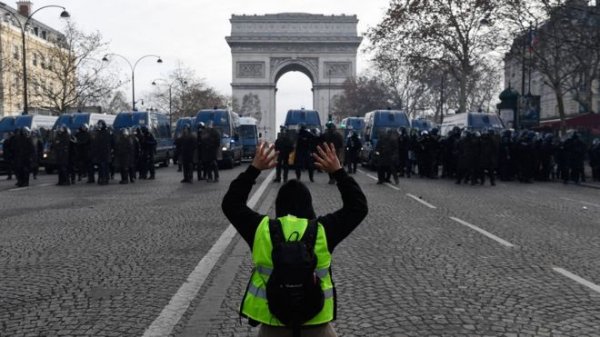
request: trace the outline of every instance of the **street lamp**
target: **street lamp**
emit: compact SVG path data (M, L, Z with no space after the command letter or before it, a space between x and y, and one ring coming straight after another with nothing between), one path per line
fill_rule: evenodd
M127 58L119 54L114 53L105 54L101 61L109 62L108 56L116 56L121 58L126 61L126 62L130 67L131 71L132 89L132 110L136 112L135 87L135 70L137 66L140 61L146 58L152 57L157 58L157 63L161 64L163 61L160 56L151 54L145 55L137 59L133 65Z
M172 124L172 88L175 83L178 80L174 80L174 81L169 83L167 80L163 79L155 79L152 83L152 85L157 86L157 81L161 81L164 82L168 85L169 99L169 120L171 126ZM187 85L187 81L185 81L181 82L185 85Z
M5 16L10 16L18 23L18 27L21 29L22 43L22 51L23 57L22 61L23 79L23 115L27 115L29 110L28 103L28 95L27 72L26 49L26 32L25 30L27 25L35 14L41 10L47 8L61 8L62 10L60 18L66 19L70 18L70 14L67 12L65 7L57 5L48 5L39 8L32 13L26 17L25 21L23 22L14 14L10 11L5 12Z

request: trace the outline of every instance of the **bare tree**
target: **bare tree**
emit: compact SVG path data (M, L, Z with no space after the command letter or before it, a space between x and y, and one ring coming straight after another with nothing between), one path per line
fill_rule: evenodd
M409 67L411 74L424 74L433 69L447 73L458 86L458 105L460 111L465 112L469 106L470 86L478 66L489 61L503 45L506 37L499 28L502 24L499 14L504 5L503 0L392 0L384 19L368 33L371 43L371 49L377 51L386 50L391 51L399 57L403 65Z
M350 116L361 116L370 111L378 109L384 109L388 107L395 109L401 109L400 102L394 101L395 94L392 93L389 86L377 77L359 76L361 77L348 79L343 83L344 90L343 94L334 97L332 113L340 119Z
M31 75L31 84L34 88L33 102L38 105L51 104L48 108L63 114L70 108L81 108L87 105L98 104L115 89L121 85L115 73L111 72L107 65L100 61L101 55L105 53L106 44L98 31L88 34L78 29L75 23L68 21L61 39L54 42L47 55L33 56L39 59L40 66L46 70L44 75Z
M199 110L209 108L227 106L227 99L213 88L206 85L202 79L198 78L194 71L180 63L176 69L171 72L165 81L156 81L156 86L154 91L151 96L151 104L155 105L159 110L165 111L169 111L169 85L171 90L171 107L174 121L178 118L195 116Z

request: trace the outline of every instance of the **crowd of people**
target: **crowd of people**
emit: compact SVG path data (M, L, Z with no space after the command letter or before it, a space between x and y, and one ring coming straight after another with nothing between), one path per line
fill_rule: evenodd
M433 179L441 178L454 179L457 184L468 183L472 185L489 183L494 186L497 179L504 181L517 180L524 183L557 180L578 183L585 181L584 162L588 157L593 181L600 181L600 140L595 138L589 149L576 131L559 140L551 134L541 134L536 132L504 130L500 133L490 130L477 131L463 130L456 127L443 138L436 129L419 132L405 128L381 130L373 141L376 145L372 152L370 162L377 168L378 184L399 182L399 178L415 176ZM157 141L147 127L114 131L102 120L91 128L84 124L72 135L67 126L61 126L50 139L50 148L58 173L58 185L67 186L87 178L87 183L108 184L117 171L121 174L120 184L134 183L136 179L155 179L154 163ZM324 132L301 125L297 133L282 126L275 143L278 153L275 182L287 182L290 170L294 170L296 179L300 180L303 172L307 172L310 182L314 181L315 168L313 155L319 143L331 143L350 174L356 173L364 147L359 132L350 131L345 139L332 122L328 122ZM221 136L212 124L199 123L196 131L187 125L175 142L175 162L183 173L182 183L193 183L195 170L199 181L219 182L219 171L217 161ZM25 127L8 134L4 142L4 158L8 163L8 180L15 174L18 188L28 186L30 175L36 180L44 153L44 144L39 133ZM328 183L332 184L336 181L330 175Z
M202 121L198 125L196 134L189 125L184 127L181 136L175 140L175 159L179 167L179 171L183 171L183 179L180 183L193 183L194 168L196 170L198 181L203 180L210 182L219 182L219 170L217 161L219 148L221 144L221 135L213 126L212 121L206 126Z
M564 139L558 139L551 134L542 134L532 131L520 131L504 130L500 134L491 129L480 131L461 130L457 126L445 137L441 137L435 128L430 131L422 131L419 135L404 128L397 130L389 129L379 134L374 154L374 163L378 170L378 184L393 181L397 184L399 177L410 177L416 174L420 177L434 179L441 178L454 179L457 184L467 183L484 185L488 178L491 185L495 185L497 178L503 181L516 180L523 183L530 183L534 181L550 181L559 180L565 183L572 182L578 184L585 181L584 162L587 154L592 170L594 180L599 182L600 150L600 142L597 138L589 149L581 138L578 132L571 132Z
M550 134L542 134L532 131L519 131L505 130L499 133L491 129L480 131L462 130L456 126L447 136L442 137L437 129L420 132L405 128L381 130L372 141L375 145L369 161L377 170L378 184L393 183L399 184L399 178L415 176L433 179L443 178L452 179L458 184L484 185L487 180L494 187L497 180L529 183L536 181L549 181L560 180L566 183L570 182L579 183L585 181L584 162L587 155L592 171L592 179L600 182L600 140L595 139L589 150L578 132L570 132L566 138L559 139ZM294 140L293 133L282 126L274 148L279 152L275 182L287 181L289 169L295 169L296 178L300 180L302 171L308 171L309 180L313 182L314 170L312 154L318 144L325 142L334 144L339 157L346 164L348 173L356 173L357 166L361 161L361 151L364 151L363 142L358 132L350 131L345 141L333 123L328 123L325 132L320 135L317 129L310 130L302 125Z
M97 183L101 185L107 185L117 170L121 173L121 184L133 183L137 179L155 179L154 158L157 143L152 133L144 126L133 130L125 129L115 132L101 119L97 124L91 128L85 124L78 128L74 135L66 125L60 126L49 139L47 154L53 158L53 164L44 164L56 168L58 172L58 186L68 186L87 177L87 183ZM3 143L4 158L8 165L8 180L12 179L13 171L17 180L16 187L25 187L29 185L29 178L32 173L35 180L44 154L44 145L37 132L31 132L26 126L9 134Z

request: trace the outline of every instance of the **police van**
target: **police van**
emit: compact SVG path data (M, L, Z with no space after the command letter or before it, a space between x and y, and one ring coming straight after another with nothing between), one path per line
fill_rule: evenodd
M244 158L253 158L259 141L262 135L258 131L258 122L256 118L250 117L240 117L240 140L242 147L242 153Z
M194 133L198 130L195 130L196 128L194 124L194 119L191 117L183 117L178 119L175 126L174 139L178 139L182 136L183 130L186 126L189 126L192 132Z
M375 166L374 157L374 149L376 148L380 133L385 132L389 129L397 129L401 127L410 128L410 121L407 114L405 112L397 110L376 110L370 112L365 115L365 125L363 133L363 148L360 154L360 160L368 166L371 167Z
M56 116L36 115L22 115L20 116L9 116L5 117L0 120L0 169L6 169L8 164L4 159L4 152L3 146L4 140L8 133L27 126L32 131L38 132L43 144L48 139L50 130L58 118Z
M319 112L315 110L307 110L303 108L298 110L288 110L284 124L284 125L288 130L288 134L291 140L295 143L297 138L298 131L299 131L301 126L305 126L309 130L316 131L317 137L322 131L322 126L319 114Z
M431 131L435 126L435 124L431 121L424 118L419 118L411 120L411 128L417 130L420 134L422 130L423 131Z
M473 131L482 131L485 129L490 129L499 132L505 128L499 116L495 114L470 112L468 113L461 113L444 117L441 127L441 136L447 136L450 131L455 127L462 129L467 129Z
M242 158L242 147L239 134L240 122L240 118L238 114L232 111L225 109L205 109L198 112L195 119L195 126L202 122L207 126L211 123L221 136L221 142L217 156L219 165L228 168L232 168L237 164L241 164Z
M365 123L365 121L363 117L348 117L341 120L340 127L344 133L344 139L348 138L350 132L352 131L356 133L361 137L364 129Z
M117 131L126 128L133 129L147 127L150 133L152 133L156 140L157 141L156 152L154 159L155 163L161 163L161 166L165 167L169 166L170 160L174 154L174 142L171 133L171 128L169 119L165 114L153 111L151 112L143 112L136 111L132 112L121 112L116 115L113 125L114 130Z

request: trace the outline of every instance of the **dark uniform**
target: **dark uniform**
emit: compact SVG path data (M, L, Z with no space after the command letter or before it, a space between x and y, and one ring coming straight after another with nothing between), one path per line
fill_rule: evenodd
M327 130L322 134L321 139L321 143L325 143L329 144L330 143L334 145L337 156L341 163L343 159L344 140L342 135L337 132L334 122L328 122L326 126ZM329 174L329 184L335 184L335 180L333 174Z
M494 134L489 131L484 133L481 137L480 146L479 164L480 174L479 178L482 185L485 183L485 174L487 174L490 180L491 185L495 187L495 172L498 166L498 161L499 145L497 140Z
M346 147L348 171L351 174L356 173L357 169L357 165L359 161L359 157L362 147L362 143L356 132L351 132L348 138L346 143Z
M217 161L220 144L221 140L221 136L217 130L212 127L207 127L202 131L201 136L202 150L201 148L202 156L202 164L207 181L208 182L219 182L219 173Z
M87 183L94 183L94 167L93 163L91 159L91 144L92 142L90 133L88 129L87 125L82 125L78 130L75 136L76 140L76 162L78 169L78 180L81 180L81 176L87 176Z
M586 149L585 143L580 139L578 133L576 132L571 135L571 136L565 143L565 148L567 156L567 161L571 180L576 183L580 183L584 179L583 175L584 161ZM565 180L566 176L562 179Z
M466 184L470 179L473 186L477 181L476 170L478 164L479 148L479 140L469 131L464 131L460 139L457 143L457 150L456 150L458 162L457 163L457 175L456 184L460 184L464 181Z
M592 146L589 151L589 163L591 167L592 171L592 177L593 181L600 181L600 139L594 139Z
M182 166L184 179L183 177L182 183L193 183L193 174L194 162L196 157L197 143L198 142L196 136L192 134L189 126L186 126L183 131L182 136L176 140L176 148L178 152L177 157L180 158Z
M7 169L7 180L11 180L14 170L14 161L15 153L14 144L17 133L18 135L18 130L14 132L9 132L3 143L3 152L4 159L6 163Z
M154 160L157 146L157 142L153 134L149 130L146 126L141 128L142 135L140 143L141 153L141 166L140 179L148 179L152 180L155 179L155 173Z
M135 181L133 176L135 171L133 170L134 164L135 148L134 141L135 137L130 136L128 129L122 129L120 133L116 137L114 149L115 166L119 168L121 179L120 184L128 184L131 180L131 182Z
M307 130L305 126L301 126L301 128L298 134L296 145L295 164L296 178L300 181L302 170L306 169L308 172L309 178L311 182L314 182L314 164L311 153L312 153L314 147L317 142L316 136Z
M58 169L58 185L63 186L67 186L71 184L71 180L69 174L69 167L71 159L72 151L71 138L69 129L65 126L61 126L58 131L54 138L53 147L54 152L56 156L56 161Z
M276 168L276 177L274 182L281 182L281 176L283 171L283 181L287 182L288 178L289 166L289 157L293 150L294 150L294 146L286 128L282 127L280 133L279 133L274 145L276 151L278 151L277 165Z
M110 166L112 158L113 139L111 134L104 121L98 121L98 128L95 133L92 145L93 153L95 160L98 165L98 185L106 185L109 183L110 175Z
M29 177L31 170L31 164L35 150L31 139L30 130L24 126L15 137L13 145L14 155L14 162L15 174L17 178L17 187L25 187L29 185Z

